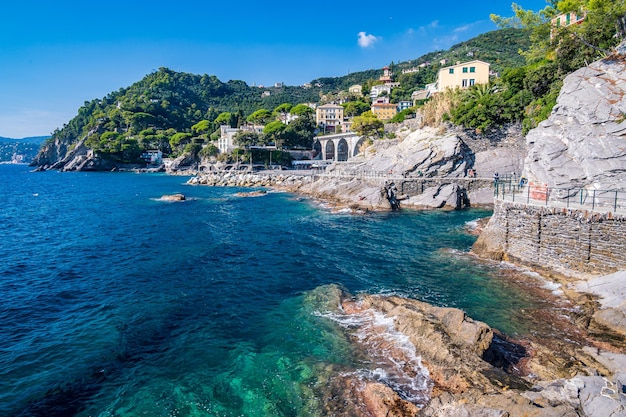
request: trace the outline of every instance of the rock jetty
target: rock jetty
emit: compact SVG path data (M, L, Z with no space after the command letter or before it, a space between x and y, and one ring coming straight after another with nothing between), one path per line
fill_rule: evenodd
M312 176L308 175L263 174L249 173L233 173L226 171L225 172L202 174L197 175L188 180L188 184L193 185L201 185L225 187L271 187L292 189L296 189L312 181Z

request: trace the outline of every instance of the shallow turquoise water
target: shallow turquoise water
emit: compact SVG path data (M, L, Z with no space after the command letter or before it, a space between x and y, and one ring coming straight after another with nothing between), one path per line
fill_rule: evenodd
M238 189L185 186L186 178L151 174L29 172L29 167L0 165L1 190L0 231L0 370L0 415L83 416L175 416L198 415L223 416L269 416L322 415L319 385L330 369L357 370L366 366L348 343L340 325L323 314L326 285L336 284L350 292L393 293L466 310L470 316L510 333L526 331L522 310L530 302L496 277L499 272L464 255L476 238L465 233L465 223L489 214L484 211L370 214L365 216L331 214L288 193L269 193L261 198L237 198ZM189 200L179 204L159 201L160 195L183 192Z

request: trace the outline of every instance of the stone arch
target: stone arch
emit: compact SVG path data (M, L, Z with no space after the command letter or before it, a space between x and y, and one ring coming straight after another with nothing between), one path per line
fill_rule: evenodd
M349 157L349 147L347 141L343 138L338 141L337 148L337 161L347 161Z
M355 156L359 154L361 146L363 146L366 142L366 138L367 137L363 136L355 143L352 156Z
M313 145L314 155L314 157L316 157L321 154L322 154L322 145L320 141L318 140L316 140Z
M332 140L328 140L325 147L325 159L328 160L334 160L335 158L335 146L333 141Z

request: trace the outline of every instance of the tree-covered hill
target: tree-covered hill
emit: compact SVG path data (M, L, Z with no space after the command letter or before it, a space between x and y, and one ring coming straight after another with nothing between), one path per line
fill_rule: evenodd
M334 78L319 78L304 86L279 86L262 88L248 85L244 82L233 80L224 83L214 76L176 72L166 68L161 68L132 85L110 93L106 97L85 102L76 116L60 129L55 131L49 143L56 142L59 149L72 149L79 140L86 139L85 145L101 154L117 155L118 160L129 162L136 159L144 149L160 149L167 155L177 152L170 144L180 142L177 134L185 134L184 142L201 142L189 138L194 135L203 137L205 143L219 127L218 116L229 113L228 123L233 126L239 125L254 112L261 109L273 110L283 104L318 103L325 94L339 92L354 84L363 84L366 90L377 81L381 74L381 69L372 69ZM474 59L491 60L496 70L508 66L517 66L521 59L517 51L526 49L529 43L525 31L518 29L505 29L481 35L469 41L456 45L448 51L433 52L417 59L392 65L401 84L391 99L408 99L412 91L434 81L440 60L445 59L449 61ZM401 70L426 61L433 63L426 70L410 74L401 74ZM201 122L210 124L203 128L202 135L191 128ZM51 158L40 158L47 161Z
M500 73L504 68L516 67L524 65L525 61L519 51L526 51L531 45L528 31L514 28L506 28L499 30L485 33L464 42L454 45L450 49L431 52L413 60L397 63L389 63L397 81L401 81L401 87L407 89L423 88L425 84L431 83L435 81L443 60L447 61L446 67L459 61L463 62L477 59L490 63L493 70ZM380 69L373 69L353 73L340 77L330 77L314 79L311 84L321 84L324 93L340 90L347 90L351 85L358 84L366 85L370 82L378 79L381 74ZM415 73L402 75L402 71L418 68L420 64L429 64Z

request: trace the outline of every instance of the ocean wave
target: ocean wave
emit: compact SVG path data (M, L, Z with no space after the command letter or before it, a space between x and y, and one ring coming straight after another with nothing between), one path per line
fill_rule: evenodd
M326 312L317 314L338 324L347 331L354 343L355 348L364 356L360 367L347 375L355 376L361 381L382 383L390 388L402 398L422 407L429 400L432 383L428 370L423 365L420 357L408 336L395 329L394 318L373 310L364 310L363 312L352 314Z

